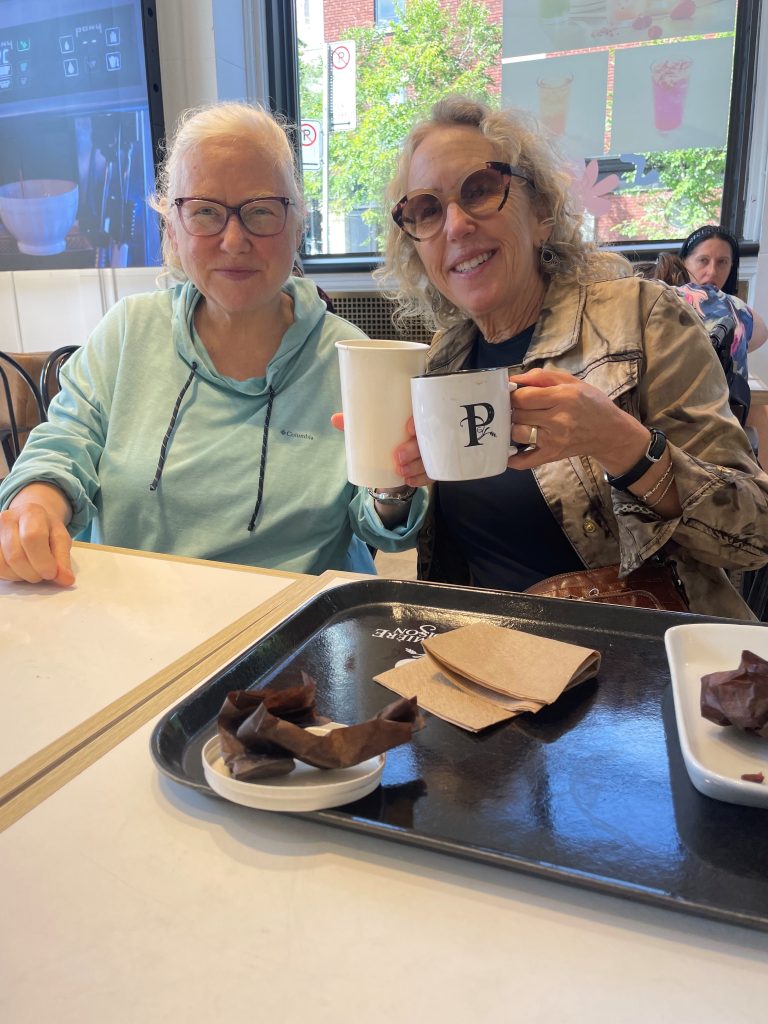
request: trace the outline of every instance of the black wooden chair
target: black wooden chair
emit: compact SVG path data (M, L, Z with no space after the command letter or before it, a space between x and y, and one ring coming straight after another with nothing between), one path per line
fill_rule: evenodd
M44 363L40 373L39 390L46 412L51 401L60 388L60 377L61 367L67 360L80 346L74 345L67 345L59 348L49 354Z
M46 408L38 388L32 376L24 366L25 355L19 352L14 357L0 350L0 446L9 470L18 457L30 430L39 423L46 419Z

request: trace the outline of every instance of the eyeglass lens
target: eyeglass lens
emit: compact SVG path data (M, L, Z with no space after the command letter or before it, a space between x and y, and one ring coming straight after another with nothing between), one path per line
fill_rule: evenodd
M242 224L252 234L258 236L269 236L279 234L284 228L287 214L285 204L278 199L267 198L251 201L241 206L236 211ZM206 200L188 199L180 207L180 213L185 227L192 235L207 236L215 235L223 231L231 211L224 205Z
M457 200L462 209L469 214L482 217L497 211L503 204L510 177L491 167L479 169L471 174L462 182ZM402 225L409 233L418 238L425 238L437 232L442 226L445 215L444 203L436 194L422 193L407 199L402 209Z

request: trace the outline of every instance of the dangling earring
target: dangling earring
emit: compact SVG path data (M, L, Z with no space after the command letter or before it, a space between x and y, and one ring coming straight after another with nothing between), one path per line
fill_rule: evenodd
M541 268L545 273L552 273L556 271L560 263L560 258L556 251L547 245L540 245L539 257Z

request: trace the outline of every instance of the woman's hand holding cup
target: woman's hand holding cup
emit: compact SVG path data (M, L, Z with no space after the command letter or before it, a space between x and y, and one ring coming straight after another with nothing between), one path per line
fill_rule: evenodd
M396 449L395 455L399 472L403 475L405 484L416 487L430 485L433 481L427 476L418 443L414 420L412 416L407 420L406 429L409 439Z
M610 398L597 388L563 371L535 369L509 378L519 386L512 396L512 440L520 446L530 445L532 431L535 426L535 446L522 451L509 462L511 468L527 469L570 457L593 457L610 474L619 474L635 463L648 446L649 432L640 422L614 404Z

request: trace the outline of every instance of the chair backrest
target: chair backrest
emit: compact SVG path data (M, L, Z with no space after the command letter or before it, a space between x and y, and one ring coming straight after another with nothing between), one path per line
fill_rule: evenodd
M60 377L61 367L67 360L80 346L74 345L66 345L55 350L48 355L40 371L39 380L39 390L46 412L53 397L60 390Z
M35 380L38 369L44 358L44 354L28 353L16 353L12 356L0 350L0 444L9 470L17 458L31 429L46 418L46 410Z

